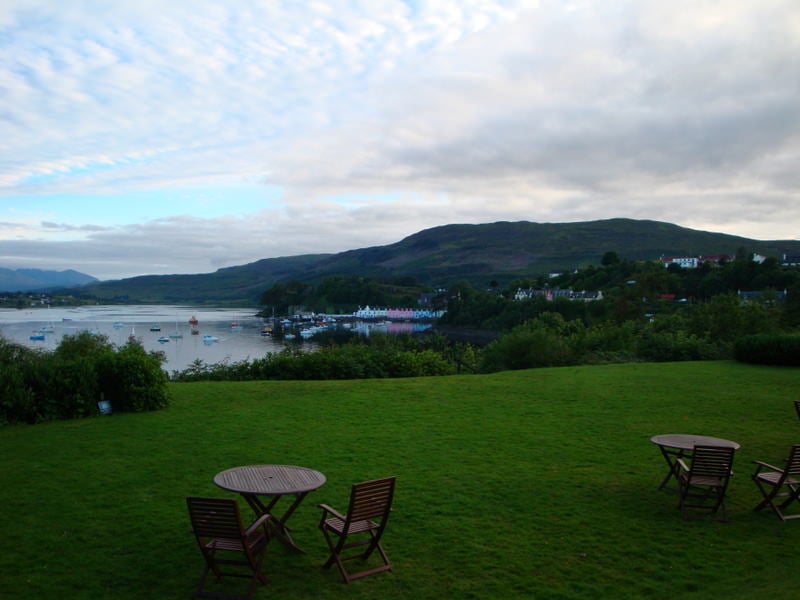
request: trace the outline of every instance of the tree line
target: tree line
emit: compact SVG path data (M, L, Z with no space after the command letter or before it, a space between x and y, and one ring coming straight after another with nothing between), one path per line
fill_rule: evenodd
M421 336L369 335L333 331L317 338L318 350L310 353L292 346L255 360L209 365L199 361L170 377L177 381L277 379L341 379L443 375L459 373L486 373L509 369L618 362L735 359L749 362L798 366L800 358L800 270L769 259L758 263L741 251L733 261L718 265L706 264L697 269L665 268L658 263L621 260L613 253L606 253L599 265L550 278L519 279L503 289L494 281L481 290L461 281L438 293L409 279L385 281L356 277L333 277L316 286L297 282L275 285L261 295L267 311L301 307L322 312L347 312L347 308L368 304L413 307L424 291L448 308L438 327L491 329L497 337L485 346L455 341L438 332ZM150 410L166 406L168 399L167 377L161 369L162 357L132 342L116 349L105 338L83 334L65 337L54 352L33 351L0 338L0 425L97 415L97 400L102 397L114 402L114 411ZM525 300L515 300L516 290L528 287L603 290L603 299L589 302L541 295ZM762 292L743 301L739 291Z

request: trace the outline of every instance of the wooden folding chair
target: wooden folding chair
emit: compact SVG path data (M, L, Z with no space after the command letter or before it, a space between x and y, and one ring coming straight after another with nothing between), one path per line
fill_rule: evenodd
M680 499L678 506L681 510L684 518L689 518L691 512L686 509L699 509L715 516L721 508L722 514L722 520L727 521L727 514L724 500L729 481L732 474L732 466L735 449L730 447L702 445L695 445L693 452L690 467L687 467L683 459L678 459L679 469L678 478Z
M198 497L186 497L194 535L206 563L205 568L197 587L194 597L213 598L250 599L258 583L267 584L267 577L261 570L265 551L269 538L267 526L270 516L264 514L245 529L243 525L236 500ZM238 594L207 590L207 582L210 571L219 579L225 576L249 579L249 586L247 592Z
M784 468L782 469L761 461L753 461L757 466L752 478L761 492L764 498L755 508L756 511L768 506L784 521L800 518L800 513L788 515L783 512L795 501L800 502L800 444L792 446ZM776 504L776 499L785 498L780 504Z
M323 533L331 553L323 567L328 568L335 562L346 584L361 577L391 570L392 566L380 542L388 521L395 487L395 477L390 477L352 485L349 508L344 515L324 503L319 505L323 512L319 526ZM347 572L344 562L356 559L366 560L377 550L383 564L354 573ZM364 548L356 553L349 553L352 548Z

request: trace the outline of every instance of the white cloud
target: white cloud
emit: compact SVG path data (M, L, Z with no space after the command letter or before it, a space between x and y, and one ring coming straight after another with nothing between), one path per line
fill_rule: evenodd
M623 216L665 220L689 226L760 238L800 237L797 161L800 150L800 70L800 6L790 0L737 0L725 3L659 2L515 1L240 3L127 1L54 3L17 0L0 8L0 203L67 194L109 202L138 193L162 196L205 187L209 193L258 180L282 190L279 204L265 191L264 212L236 220L175 218L166 206L133 224L120 219L112 233L94 232L91 220L71 221L68 208L42 219L84 236L56 248L44 243L54 231L29 224L0 229L0 263L61 257L66 261L107 254L109 263L83 263L88 273L133 275L146 264L156 272L196 272L270 256L332 251L392 242L420 229L446 223L504 220L565 221Z

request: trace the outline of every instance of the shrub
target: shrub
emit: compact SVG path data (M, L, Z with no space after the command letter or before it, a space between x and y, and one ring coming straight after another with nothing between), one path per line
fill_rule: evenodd
M34 391L28 383L29 379L28 374L36 356L35 352L20 345L9 342L0 337L0 423L4 424L27 423L36 423L39 419L37 411Z
M97 414L97 402L103 397L113 402L113 410L120 412L151 410L167 406L167 379L158 356L146 353L139 344L128 344L118 351L105 337L85 332L70 336L65 336L53 352L33 351L0 339L0 424L27 423L31 424L50 420L78 418Z
M711 360L718 357L718 350L714 345L696 336L682 331L672 332L661 332L647 329L638 339L637 354L642 360L657 362L702 360Z
M734 347L734 356L739 362L784 366L800 366L800 335L796 334L758 334L741 337L737 340Z
M168 406L167 377L161 367L161 362L158 356L147 353L138 342L129 342L115 353L105 354L99 368L100 376L100 388L106 399L111 401L114 411L127 412L137 412L154 410Z
M491 372L505 370L516 370L537 367L560 366L573 364L573 354L566 338L556 332L542 328L530 330L516 330L500 338L485 348L483 352L481 370L485 372Z

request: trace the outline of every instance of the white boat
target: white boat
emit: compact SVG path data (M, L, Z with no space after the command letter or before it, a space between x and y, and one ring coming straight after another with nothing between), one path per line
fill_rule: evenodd
M170 337L166 336L160 336L157 341L160 343L165 343L170 341Z
M218 337L211 335L207 334L202 336L204 337L202 338L204 343L211 343L216 342L220 339Z

